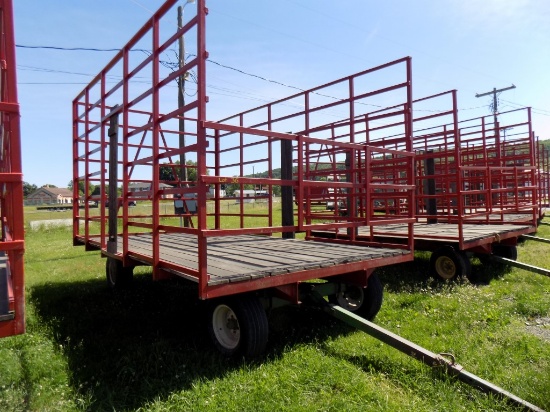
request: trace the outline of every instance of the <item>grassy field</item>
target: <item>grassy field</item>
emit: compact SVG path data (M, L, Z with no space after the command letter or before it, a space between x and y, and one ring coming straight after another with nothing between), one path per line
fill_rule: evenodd
M265 357L253 362L225 359L216 352L207 335L203 304L197 303L194 285L179 281L153 283L148 268L137 268L133 289L115 293L106 288L104 262L97 253L72 246L70 227L26 232L27 334L0 340L0 411L9 411L335 411L512 411L516 409L427 367L372 338L335 321L316 309L288 307L270 314L270 337ZM378 270L385 287L385 301L376 323L435 352L452 352L466 369L543 408L550 408L550 278L515 269L484 266L473 260L474 284L465 279L454 282L441 282L428 277L428 254L417 253L416 262ZM549 245L527 241L519 247L519 261L550 268ZM71 217L67 212L28 213L27 220ZM538 235L550 239L550 226L541 226Z

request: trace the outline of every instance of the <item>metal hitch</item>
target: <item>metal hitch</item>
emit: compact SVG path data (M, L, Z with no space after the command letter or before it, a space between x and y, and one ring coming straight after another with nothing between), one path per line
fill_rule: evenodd
M432 367L444 367L447 373L457 377L461 381L482 391L487 393L491 393L507 400L512 403L531 411L544 412L544 410L485 380L465 370L461 365L457 364L453 355L444 353L436 354L381 327L336 305L330 304L312 287L307 293L310 302L322 308L325 312L355 328L360 330L404 353Z

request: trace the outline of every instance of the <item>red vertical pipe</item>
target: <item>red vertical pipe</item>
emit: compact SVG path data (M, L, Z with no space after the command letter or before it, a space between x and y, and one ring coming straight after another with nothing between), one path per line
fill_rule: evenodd
M297 138L297 178L298 184L296 188L296 200L298 204L297 209L298 230L301 231L303 230L304 216L304 189L303 185L304 177L304 147L303 136L299 135Z
M78 109L77 102L73 100L72 111L73 126L72 129L72 141L73 163L73 208L72 212L73 218L73 239L74 241L79 234L80 227L79 220L79 209L76 204L78 196L78 184L76 184L79 172L78 131ZM88 205L86 201L85 207L87 212ZM85 165L89 164L86 160Z
M457 205L456 205L458 217L458 223L459 249L464 250L464 231L463 227L464 223L464 209L462 193L463 193L463 180L461 166L461 151L459 135L458 116L457 91L452 89L451 93L452 101L453 123L453 131L454 157L456 178L455 176L456 184L456 189L455 187Z
M412 73L412 61L411 57L407 57L406 60L407 94L407 102L405 114L406 151L411 152L413 151L413 108ZM408 164L409 176L407 181L408 185L414 185L415 181L414 170L414 158L410 158ZM414 250L414 224L409 222L408 239L408 245L412 253ZM408 218L414 218L414 207L409 207L408 214ZM411 204L415 205L415 191L411 195Z
M244 175L244 135L241 131L239 134L239 154L240 172L240 176L243 177ZM244 228L244 185L239 183L240 195L239 205L240 221L240 228ZM239 114L239 124L241 127L244 126L244 121L243 114Z
M220 158L220 151L221 147L220 136L220 131L215 129L214 134L214 140L215 138L214 144L215 148L214 152L215 162L215 175L220 177L221 172L220 163L221 159ZM220 197L219 192L221 187L219 183L215 185L216 190L215 197L215 228L220 230L221 226L221 212Z
M528 127L529 138L530 156L530 166L536 166L531 168L531 173L530 186L536 186L537 172L537 164L535 156L535 138L534 133L532 129L532 122L531 107L527 107ZM537 187L532 191L533 197L532 201L533 213L533 224L536 225L537 224L539 203L538 192Z
M129 100L129 81L128 77L129 69L129 49L127 45L123 50L123 62L122 67L123 73L123 100L121 109L123 114L122 125L123 158L122 162L123 192L123 214L122 249L124 264L127 265L128 248L129 240L128 238L129 232L128 220L129 216L127 196L129 189L130 170L128 165L129 159L128 147L129 119L129 110L128 106Z
M160 125L159 122L160 113L159 90L159 67L160 63L159 52L159 19L156 15L151 19L153 60L152 63L152 87L153 91L152 96L152 123L153 127L152 134L152 179L151 183L152 199L152 253L153 279L158 280L161 274L159 266L160 256L159 237L160 239L159 226L160 203L159 188L160 171L159 166Z
M273 166L273 147L274 141L270 135L268 138L268 178L271 179L273 178L273 172L272 174ZM273 226L273 185L270 184L268 187L268 193L269 197L268 202L268 226L271 227ZM268 106L268 130L272 130L272 115L271 106Z
M24 333L25 329L24 275L23 257L24 249L24 228L22 171L19 121L20 117L17 90L15 42L13 20L13 9L11 0L6 0L1 3L3 26L3 59L6 64L6 80L1 98L3 103L10 103L10 111L2 113L3 121L10 129L5 131L5 138L10 139L8 144L9 150L7 154L9 161L7 172L13 175L15 181L7 183L3 203L8 209L2 217L6 218L8 222L0 222L3 224L8 223L11 234L11 241L18 242L14 249L8 253L11 268L15 305L15 318L4 327L0 329L0 336L5 332L5 328L9 328L9 334L17 334Z
M348 206L348 221L354 221L356 217L356 208L358 196L356 176L356 153L355 149L350 151L349 165L350 169L348 173L348 177L351 183L353 183L353 187L349 189ZM355 144L355 110L354 77L350 77L348 81L349 105L349 110L350 128L349 132L350 136L350 142ZM356 237L356 231L354 227L349 231L351 241L355 241Z

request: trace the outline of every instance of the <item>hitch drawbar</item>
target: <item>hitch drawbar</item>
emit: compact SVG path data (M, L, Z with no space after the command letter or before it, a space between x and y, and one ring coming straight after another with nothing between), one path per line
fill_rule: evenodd
M527 271L539 274L550 277L550 270L534 266L507 258L502 257L494 255L491 255L491 259L495 261L501 262Z
M351 326L364 332L402 352L432 367L445 367L447 372L464 382L487 393L491 393L506 399L512 403L531 411L544 412L544 410L487 381L482 379L475 375L464 370L463 367L456 363L454 357L449 354L436 354L409 341L355 314L336 305L327 303L321 295L313 289L308 292L309 297L327 313Z

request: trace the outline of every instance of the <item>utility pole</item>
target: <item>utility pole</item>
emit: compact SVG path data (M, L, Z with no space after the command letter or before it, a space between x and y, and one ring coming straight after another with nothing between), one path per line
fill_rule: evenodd
M497 93L517 88L516 87L513 83L510 87L508 87L500 89L493 88L493 90L489 92L484 93L475 95L476 98L487 96L492 94L493 96L493 107L494 121L494 125L495 129L497 128L498 114L498 106Z
M185 103L184 92L185 94L185 81L186 73L184 73L178 77L178 107L180 108L184 107ZM184 113L181 113L179 120L179 148L185 148L185 126ZM184 37L183 35L178 39L179 47L178 66L180 70L185 64L185 50ZM186 158L185 153L180 153L180 171L179 175L180 181L187 182ZM183 26L183 6L178 6L178 27L180 30Z
M187 72L185 72L178 77L178 107L181 108L185 106L185 83ZM179 148L181 149L186 147L185 140L185 122L184 117L185 113L181 113L179 117ZM184 35L182 34L178 40L179 51L178 62L178 67L181 71L185 64L185 50ZM188 178L186 164L186 156L184 151L180 155L180 171L179 175L180 181L180 188L182 184L181 182L187 182ZM183 28L183 16L184 6L178 6L178 29ZM190 217L184 217L184 227L190 227ZM187 0L186 4L195 2L195 0ZM188 183L184 183L184 187L188 187ZM185 196L183 196L184 202L185 204Z
M487 96L493 94L493 109L494 123L493 127L496 146L498 150L496 154L497 160L500 164L502 156L501 155L500 134L498 122L498 105L497 94L508 90L515 89L516 86L512 84L510 87L499 89L493 88L492 91L480 94L475 94L476 98Z

